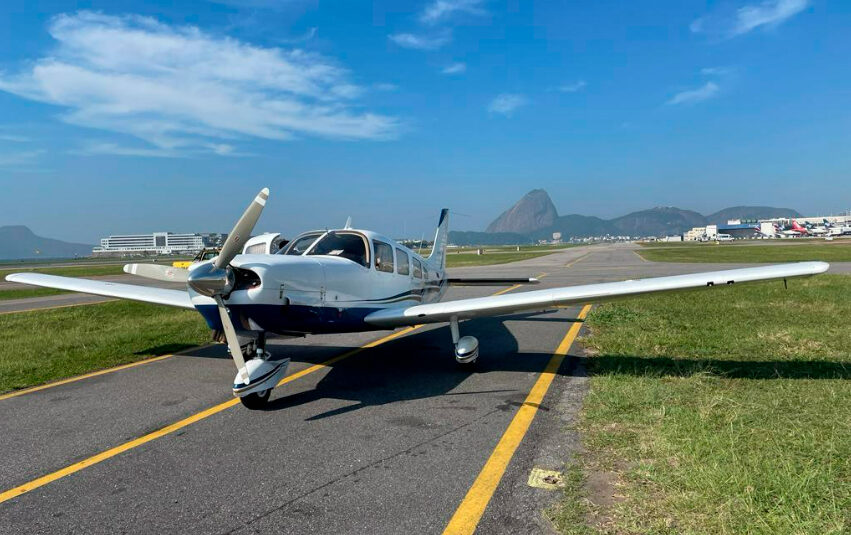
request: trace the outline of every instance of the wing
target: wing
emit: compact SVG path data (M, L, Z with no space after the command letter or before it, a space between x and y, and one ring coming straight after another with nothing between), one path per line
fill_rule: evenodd
M6 276L7 281L98 295L191 309L194 309L188 292L180 290L174 290L76 278L58 276L36 273L17 273Z
M449 277L447 281L449 285L460 286L506 286L530 284L539 284L539 279L530 277L516 278L455 278Z
M690 289L720 285L813 275L827 271L829 264L822 262L801 262L795 263L653 278L547 289L513 294L467 299L399 308L385 309L371 313L364 318L367 323L382 327L394 327L427 323L447 322L453 317L460 319L499 315L523 311L543 310L559 306L609 301L618 298L648 293Z

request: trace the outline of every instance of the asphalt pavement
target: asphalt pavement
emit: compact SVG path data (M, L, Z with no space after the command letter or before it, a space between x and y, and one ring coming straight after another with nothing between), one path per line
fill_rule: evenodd
M223 346L217 345L22 395L0 399L0 493L35 482L40 485L16 497L0 498L0 533L415 533L442 533L578 315L578 306L547 312L468 321L461 325L462 335L476 336L482 345L479 360L473 369L455 364L448 326L428 326L352 354L353 350L391 335L391 331L271 340L269 350L292 359L289 373L294 379L274 391L268 410L251 411L233 403L230 389L235 369ZM547 533L550 529L541 511L558 498L558 493L527 486L531 468L561 469L576 451L579 438L568 430L580 407L587 383L575 345L559 369L478 523L478 533ZM733 266L655 263L643 261L629 244L573 248L540 258L503 265L449 270L451 276L542 276L540 288L719 269ZM446 300L489 294L499 288L451 288ZM323 366L316 365L349 353L347 357ZM180 422L169 432L156 431Z

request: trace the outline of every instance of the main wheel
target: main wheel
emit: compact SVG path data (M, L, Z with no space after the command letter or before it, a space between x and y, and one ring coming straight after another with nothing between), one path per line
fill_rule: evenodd
M269 389L256 393L252 393L239 398L243 406L251 410L258 410L265 407L269 399L271 393L271 389Z

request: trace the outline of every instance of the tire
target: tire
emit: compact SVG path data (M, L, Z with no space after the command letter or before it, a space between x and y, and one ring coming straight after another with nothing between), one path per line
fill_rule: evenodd
M243 406L251 410L261 410L266 406L271 393L271 388L258 393L252 393L239 398Z

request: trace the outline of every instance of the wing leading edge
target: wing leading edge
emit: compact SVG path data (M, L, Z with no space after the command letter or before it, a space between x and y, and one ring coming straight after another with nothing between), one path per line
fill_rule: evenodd
M379 310L366 316L365 321L370 324L382 327L395 327L427 323L447 322L453 317L460 319L499 315L524 311L542 310L558 306L608 301L616 298L655 292L682 290L711 286L813 275L826 272L830 264L823 262L800 262L794 263L662 277L556 288L504 295L457 300L409 307Z
M189 293L184 291L92 280L35 273L17 273L6 276L6 281L98 295L152 303L189 309L194 309Z

